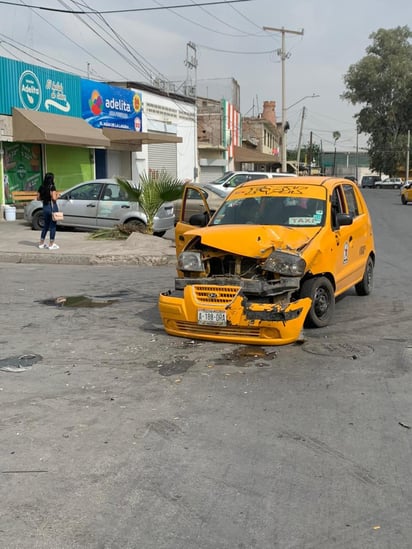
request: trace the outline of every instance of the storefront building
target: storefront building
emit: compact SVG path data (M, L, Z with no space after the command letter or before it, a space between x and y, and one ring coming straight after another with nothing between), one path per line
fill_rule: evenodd
M45 172L50 171L55 173L58 190L64 190L80 182L98 177L120 176L135 179L144 171L164 169L176 177L187 177L187 173L193 173L196 159L191 149L195 147L183 142L186 137L194 143L194 109L186 106L181 110L176 99L157 98L155 93L143 92L83 79L77 76L0 57L0 185L0 205L12 201L12 192L18 190L37 190ZM162 146L164 150L157 151L156 146ZM156 107L160 113L154 114Z

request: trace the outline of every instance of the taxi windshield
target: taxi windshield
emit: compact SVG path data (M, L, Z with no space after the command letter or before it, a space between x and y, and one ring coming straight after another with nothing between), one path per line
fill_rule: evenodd
M211 226L229 224L242 225L247 224L270 225L278 225L290 227L308 227L323 226L325 218L326 204L325 200L319 198L315 198L275 196L256 196L255 198L247 197L226 201L213 218L210 223Z

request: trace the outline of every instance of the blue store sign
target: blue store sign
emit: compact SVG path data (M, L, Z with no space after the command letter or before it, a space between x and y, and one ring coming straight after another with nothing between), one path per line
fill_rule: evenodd
M82 116L89 124L96 128L110 128L141 132L142 130L142 99L140 93L127 89L112 86L99 82L81 79Z
M1 76L0 87L0 114L11 115L14 107L69 116L81 117L81 88L80 77L9 59L0 57L0 72Z

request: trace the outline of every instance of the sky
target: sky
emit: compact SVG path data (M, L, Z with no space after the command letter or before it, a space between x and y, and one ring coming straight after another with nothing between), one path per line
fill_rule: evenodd
M275 101L277 121L282 121L282 108L286 108L286 118L289 123L288 148L297 148L302 126L302 145L308 144L310 138L325 150L352 151L366 147L367 136L362 134L357 137L354 115L362 106L352 105L340 98L345 89L344 74L362 58L371 42L370 34L381 28L390 29L405 25L412 26L412 3L407 0L348 0L341 2L330 0L244 0L230 3L216 0L138 0L11 0L14 5L0 3L0 55L97 80L147 82L156 78L174 83L177 89L186 81L197 85L197 89L210 97L228 92L232 77L240 86L240 108L242 116L252 116L262 112L263 101ZM132 12L78 15L45 10L38 7L72 11L100 11L138 9ZM263 27L288 30L284 35L285 53L283 77L281 60L282 33L278 31L264 31ZM197 69L188 71L186 60L188 53L190 61L197 60ZM282 104L282 83L285 91L285 105ZM335 142L333 132L339 132L340 136ZM303 106L305 115L302 123Z

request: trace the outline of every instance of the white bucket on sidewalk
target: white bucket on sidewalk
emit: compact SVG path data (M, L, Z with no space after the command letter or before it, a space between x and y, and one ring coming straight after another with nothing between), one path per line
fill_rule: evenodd
M14 206L5 205L4 208L5 217L6 221L15 221L16 219L16 207Z

